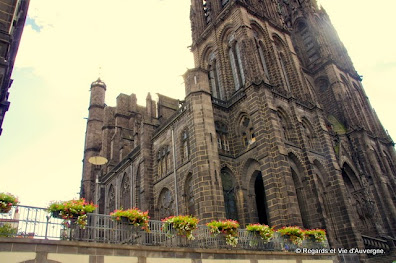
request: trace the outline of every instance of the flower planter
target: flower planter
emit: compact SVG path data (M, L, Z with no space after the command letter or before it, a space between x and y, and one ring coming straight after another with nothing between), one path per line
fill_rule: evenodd
M51 214L52 217L62 219L61 214L60 216L60 211L52 211Z
M0 208L0 213L7 213L11 210L12 206L9 206L5 208Z
M11 194L7 193L0 193L0 213L7 213L11 210L12 206L16 206L19 202L17 198Z
M224 236L226 244L232 246L232 247L236 247L238 243L238 232L239 224L237 221L228 219L226 220L213 221L211 222L206 224L209 229L209 232L214 236L218 236L216 235L221 234L221 236Z
M128 218L126 217L120 217L120 221L118 221L119 223L126 224L130 224L130 222Z
M197 218L190 216L184 216L180 215L182 216L172 216L165 218L161 220L164 224L162 227L162 230L167 233L168 236L171 237L176 235L182 237L183 237L182 241L183 239L184 241L184 237L189 240L194 240L195 238L192 232L196 229L199 221Z
M143 212L136 208L130 208L132 209L124 210L115 210L114 212L110 213L112 220L118 222L123 225L131 225L142 228L143 229L148 232L151 230L149 230L148 219L149 221L148 211L144 212Z

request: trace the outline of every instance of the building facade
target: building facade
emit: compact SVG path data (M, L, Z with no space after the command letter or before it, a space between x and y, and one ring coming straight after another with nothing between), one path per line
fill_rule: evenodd
M119 94L115 108L105 105L106 84L99 79L92 84L84 154L81 196L100 203L100 213L109 213L115 209L135 207L149 211L151 218L158 219L177 214L191 214L200 218L202 222L227 218L239 220L241 225L258 222L276 226L296 225L306 228L326 228L331 247L364 247L364 238L384 238L391 239L396 237L396 158L393 141L384 129L369 102L358 75L325 10L318 8L315 0L205 0L192 0L190 15L192 31L192 51L196 67L185 72L185 99L181 101L160 95L157 103L148 94L145 107L137 105L135 95ZM103 156L109 160L107 164L100 166L91 165L88 161L91 156Z
M11 76L15 60L23 30L30 0L2 0L0 3L0 136L2 132L2 125L5 115L9 108L10 103L8 100L9 93L8 91L12 84Z

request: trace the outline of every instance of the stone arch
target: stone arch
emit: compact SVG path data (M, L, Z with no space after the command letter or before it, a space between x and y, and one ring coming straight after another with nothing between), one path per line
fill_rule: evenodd
M257 222L262 224L271 225L269 214L268 206L268 202L266 190L264 182L263 175L260 168L260 164L257 160L253 159L249 159L244 163L243 173L246 174L246 179L248 180L247 193L248 200L247 200L249 219L250 223L257 223Z
M228 219L239 220L238 211L237 189L236 188L237 184L235 176L232 174L231 170L226 167L221 169L221 177L223 193L225 210L226 218Z
M335 226L332 222L330 218L331 216L330 209L329 205L331 202L328 197L326 190L328 183L328 175L324 167L321 162L316 159L313 162L313 177L317 194L316 204L320 219L319 218L320 225L313 226L326 229L335 228ZM334 239L334 237L331 238ZM333 231L328 231L331 232ZM335 234L330 234L333 235Z
M301 123L303 127L304 139L308 148L315 149L317 148L317 136L315 130L312 125L310 121L305 117L303 117L301 121Z
M230 152L230 148L229 137L228 127L224 122L216 120L215 123L216 136L218 149L219 151Z
M373 219L375 219L375 216L378 212L375 203L370 196L368 189L365 189L365 184L358 176L348 163L344 163L342 167L342 176L346 190L347 197L349 205L351 208L352 216L358 229L364 233L369 233L375 231Z
M126 173L124 173L121 183L121 205L123 209L127 209L132 207L131 196L131 183L130 176Z
M213 42L209 42L204 48L202 52L202 54L200 60L200 65L202 69L208 70L208 65L210 54L213 52L215 52L215 46Z
M225 25L219 33L219 38L222 44L223 43L227 43L227 39L228 39L230 34L231 34L235 31L234 29L234 25L231 23L229 23Z
M320 76L322 77L318 77L315 81L315 86L318 91L322 93L328 91L330 86L330 83L327 77L325 76Z
M114 188L113 184L110 184L108 191L107 200L108 198L108 205L107 205L109 213L114 211L116 208L116 197L115 186Z
M342 166L342 176L344 180L345 185L346 183L347 190L354 191L359 189L363 186L362 185L357 175L356 169L353 168L353 166L351 166L349 162L345 161Z
M252 30L256 30L262 35L264 39L267 39L268 38L268 34L266 30L260 25L257 21L252 19L251 21L250 19L250 25L252 29Z
M184 192L183 196L185 197L186 213L186 214L191 215L196 215L195 208L194 189L193 181L192 172L189 172L186 177L186 179L184 185Z
M253 122L249 114L245 112L241 112L238 117L237 122L238 126L234 128L236 128L236 134L238 134L241 140L242 146L246 148L247 147L256 142L256 136L255 129L253 125Z
M270 82L271 79L269 63L270 59L270 52L268 52L269 48L266 39L265 32L260 26L255 24L251 24L251 29L252 31L255 50L256 55L255 55L258 60L258 64L262 75L265 81Z
M138 163L136 171L136 175L135 190L134 197L136 198L134 202L135 202L134 206L141 208L141 202L140 193L141 193L143 189L141 189L141 173L140 168L141 170L141 165L142 164Z
M279 119L283 138L287 141L293 141L293 128L291 120L288 113L283 109L284 108L279 107L277 109L278 120Z
M169 188L165 187L160 191L160 193L158 199L158 206L157 206L159 210L159 218L162 219L170 216L175 214L175 206L173 194Z
M274 42L275 46L277 46L277 47L279 46L282 50L283 48L283 52L285 50L287 46L286 43L278 34L274 33L272 34L272 38Z
M319 160L315 159L313 162L314 166L314 168L316 168L319 173L320 177L319 179L320 181L320 187L323 187L325 189L328 184L328 172L327 174L326 170L322 164Z
M305 179L304 173L304 169L301 162L297 156L292 153L288 153L288 159L290 167L291 176L292 182L289 183L290 187L289 191L295 194L297 201L297 205L296 209L299 214L301 218L303 227L309 228L309 212L306 193L304 186Z
M182 162L185 162L189 160L190 156L190 135L188 127L184 127L180 135L180 157L182 160Z

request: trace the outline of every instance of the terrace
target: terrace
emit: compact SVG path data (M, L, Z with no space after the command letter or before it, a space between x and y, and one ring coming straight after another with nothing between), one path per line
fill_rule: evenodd
M286 242L277 234L268 242L258 238L246 230L242 229L238 229L238 242L235 248L227 244L223 235L213 236L205 225L200 225L193 233L195 240L188 240L186 237L168 234L173 229L164 229L164 223L160 221L149 220L149 232L128 224L123 224L112 220L111 216L107 215L91 213L88 214L88 223L84 230L70 220L68 220L66 225L62 219L52 217L50 213L44 208L24 206L20 205L15 207L8 213L0 214L0 225L7 223L13 227L18 229L15 237L25 237L39 239L77 241L113 244L122 244L152 246L169 247L181 247L211 249L229 249L267 251L294 251L298 245ZM317 243L304 240L300 247L309 248L329 248L327 241L323 243Z

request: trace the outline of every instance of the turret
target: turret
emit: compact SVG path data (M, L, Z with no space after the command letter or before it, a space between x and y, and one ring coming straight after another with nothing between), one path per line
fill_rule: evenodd
M93 156L99 156L102 146L102 131L104 114L105 102L104 104L106 87L105 83L99 79L91 84L90 92L91 92L89 108L88 107L89 113L87 123L85 142L84 152L83 167L83 174L82 179L80 196L85 198L89 201L93 201L95 196L95 182L96 176L94 166L88 162L88 159Z

